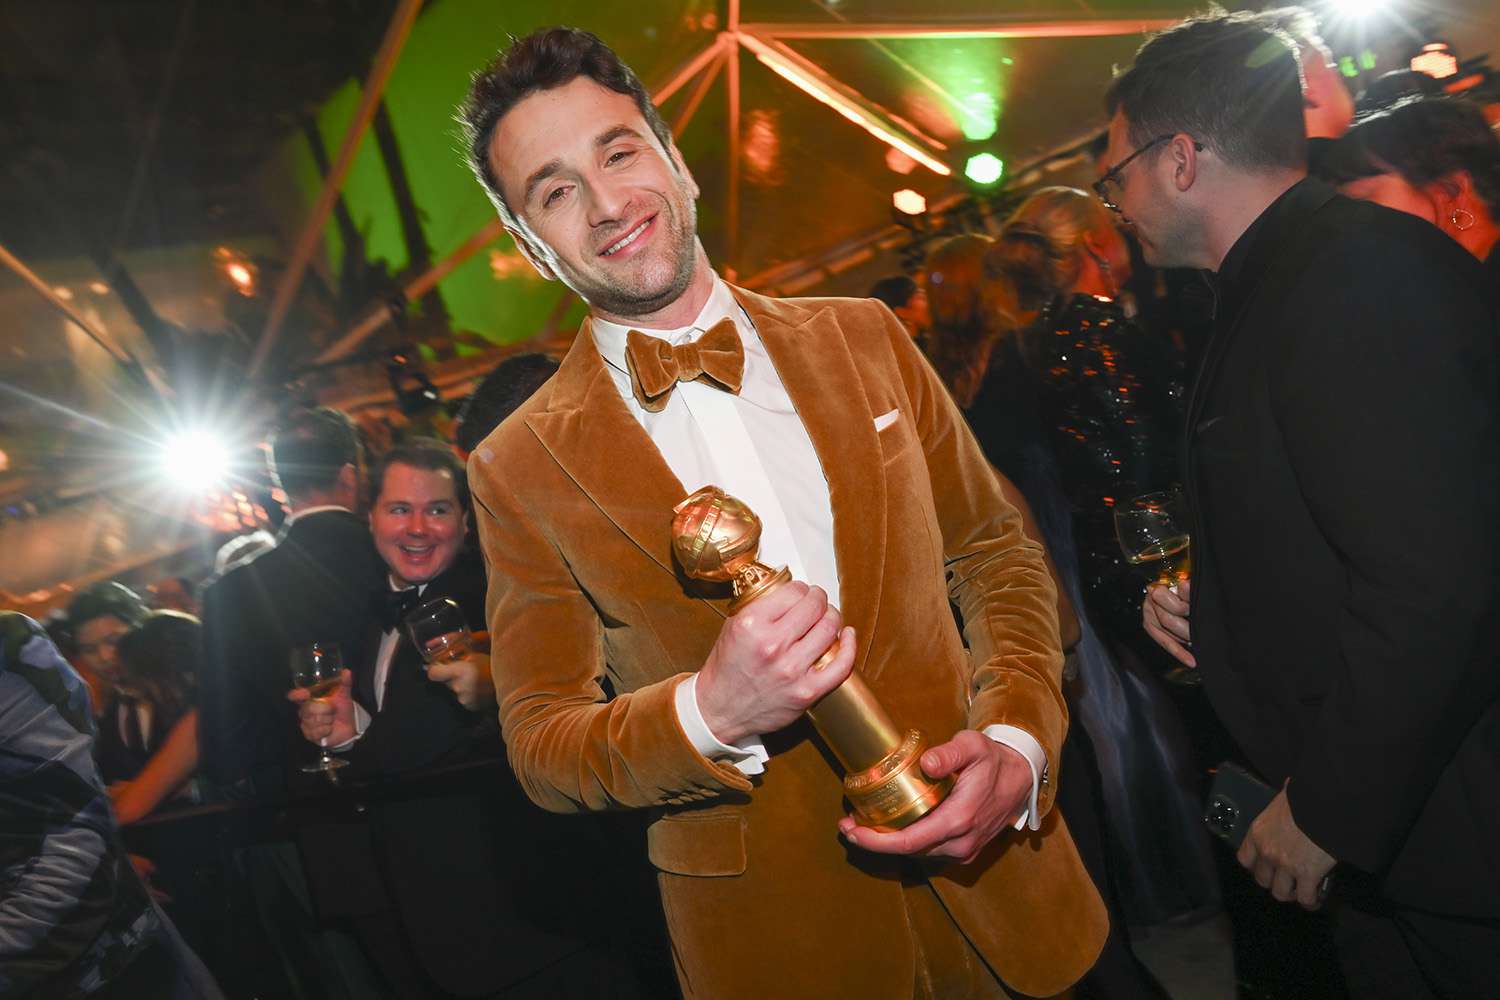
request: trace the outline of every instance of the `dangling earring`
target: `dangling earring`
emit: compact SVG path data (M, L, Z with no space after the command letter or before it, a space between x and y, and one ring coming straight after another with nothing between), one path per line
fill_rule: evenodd
M1460 208L1455 208L1450 216L1450 221L1454 228L1461 232L1469 230L1475 224L1476 220L1474 215L1466 209ZM1464 216L1466 221L1460 223L1460 215Z
M1091 248L1084 246L1085 252L1094 260L1100 271L1112 298L1119 299L1119 287L1112 274L1112 267L1108 260Z

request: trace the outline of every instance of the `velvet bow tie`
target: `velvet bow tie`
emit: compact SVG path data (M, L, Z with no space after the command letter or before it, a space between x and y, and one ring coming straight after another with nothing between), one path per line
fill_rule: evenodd
M410 587L400 590L385 589L375 594L374 610L383 630L388 631L399 628L407 614L419 603L420 598L417 587Z
M696 341L675 346L664 340L631 329L627 336L626 359L635 400L647 411L656 412L664 408L677 383L705 379L720 388L738 395L742 382L745 362L742 344L733 320L726 318L713 326Z

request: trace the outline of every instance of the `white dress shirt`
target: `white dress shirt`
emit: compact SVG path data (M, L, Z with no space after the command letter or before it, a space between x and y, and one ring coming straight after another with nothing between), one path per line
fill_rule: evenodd
M129 700L122 699L117 707L116 714L117 727L124 746L137 749L146 753L153 753L155 748L151 738L154 713L152 705L144 699L137 698Z
M640 423L687 494L707 485L716 485L747 504L763 522L759 560L771 566L786 565L794 578L821 587L837 607L840 591L829 488L812 441L750 319L723 281L715 275L713 290L695 321L685 328L640 331L675 345L692 342L721 320L731 317L740 335L746 360L740 394L736 395L699 381L678 383L662 409L653 413L642 408L633 395L625 354L629 327L595 318L590 323L595 343L628 410ZM746 775L762 773L769 758L762 739L752 738L735 747L717 739L703 720L695 694L696 674L677 686L674 702L681 725L694 746L708 758L727 760ZM989 726L985 734L1019 752L1031 766L1033 780L1029 805L1015 826L1036 825L1036 796L1046 757L1034 736L1012 726Z
M383 632L377 653L374 669L374 692L377 712L383 708L384 693L387 685L390 671L402 632L399 625ZM355 720L355 736L331 749L335 752L341 752L353 746L369 726L373 716L356 700L353 705ZM411 588L401 587L388 578L388 586L392 593ZM424 593L427 583L415 587L418 598Z

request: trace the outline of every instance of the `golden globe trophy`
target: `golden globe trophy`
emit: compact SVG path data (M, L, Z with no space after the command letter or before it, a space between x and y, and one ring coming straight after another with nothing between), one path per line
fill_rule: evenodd
M952 786L952 777L934 781L923 772L918 761L929 745L921 731L899 729L857 672L807 710L807 716L845 769L844 790L860 825L887 830L903 828L931 811L945 798ZM728 608L731 616L792 579L787 568L773 569L756 560L761 534L761 521L747 505L714 486L703 487L675 507L671 538L674 554L689 577L708 581L732 583L734 596ZM838 640L813 666L820 670L836 656Z

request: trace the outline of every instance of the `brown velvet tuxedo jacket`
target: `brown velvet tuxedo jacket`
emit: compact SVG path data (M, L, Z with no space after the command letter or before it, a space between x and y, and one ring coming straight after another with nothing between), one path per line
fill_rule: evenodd
M673 562L668 541L672 509L687 493L623 402L585 325L556 376L477 448L469 463L479 531L490 572L488 611L501 720L512 766L529 795L552 811L652 808L648 853L657 868L684 993L708 1000L853 997L909 1000L915 965L900 892L916 863L850 849L837 834L842 777L805 722L764 737L772 759L756 779L699 755L676 722L673 689L704 662L724 622L729 592L687 580ZM894 315L872 300L774 300L736 289L815 445L830 489L844 619L858 631L857 667L896 721L943 742L959 729L1011 723L1035 735L1049 757L1051 782L1040 790L1041 830L1003 833L974 864L930 866L925 874L962 931L1011 988L1037 996L1060 992L1090 968L1105 937L1107 916L1052 802L1066 722L1054 591L1041 557L949 397ZM605 702L599 680L607 674L618 696ZM950 611L950 594L966 622L961 636ZM877 432L873 419L894 410L900 416Z

